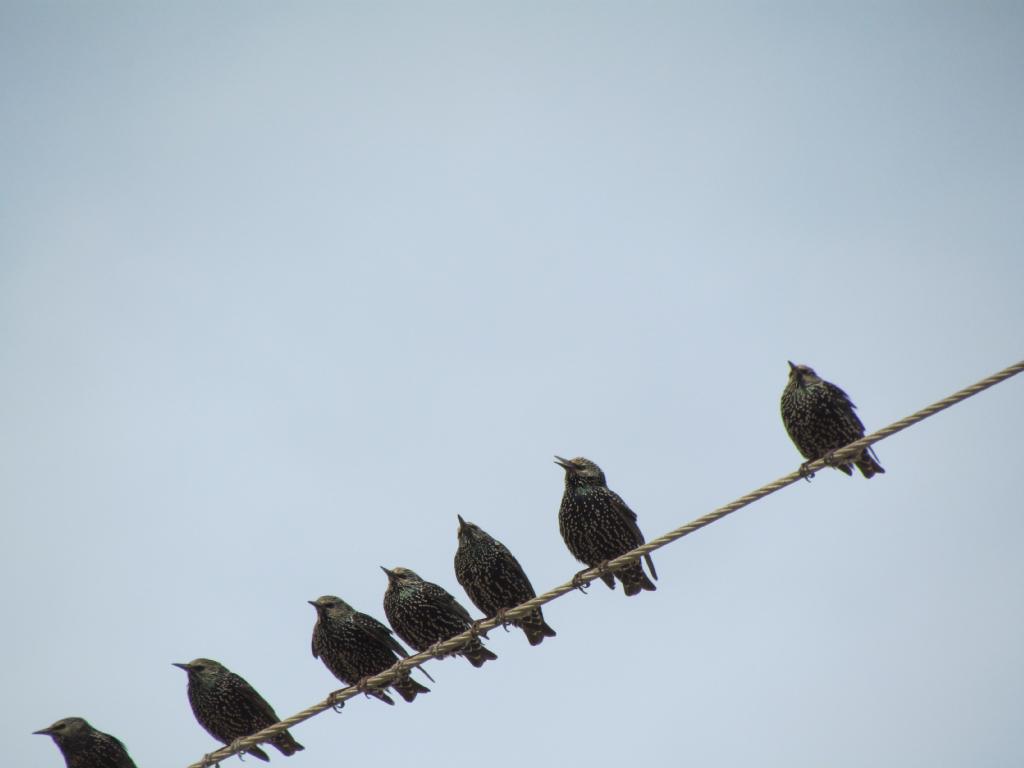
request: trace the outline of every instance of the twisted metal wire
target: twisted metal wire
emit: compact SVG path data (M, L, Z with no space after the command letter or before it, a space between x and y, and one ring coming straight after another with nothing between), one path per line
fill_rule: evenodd
M275 724L204 756L187 768L208 768L233 755L270 739L279 733L332 708L339 708L346 701L361 693L385 688L399 678L432 659L441 658L458 650L474 637L502 624L524 617L534 609L544 605L607 573L617 571L636 562L645 555L663 547L826 467L846 463L867 447L885 439L1024 371L1024 359L883 428L845 446L820 459L804 464L800 468L694 520L646 543L600 566L583 570L571 580L505 612L503 622L494 617L477 622L472 629L437 644L432 648L396 662L392 667L363 681L363 687L350 686L335 692L323 700Z

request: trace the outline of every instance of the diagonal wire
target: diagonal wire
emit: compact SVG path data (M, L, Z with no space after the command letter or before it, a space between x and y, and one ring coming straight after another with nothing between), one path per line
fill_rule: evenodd
M825 459L816 460L688 523L650 541L598 567L583 570L573 579L505 612L505 623L524 617L533 610L577 589L577 583L586 583L605 573L619 570L638 561L643 556L696 531L829 465L845 463L866 448L1024 371L1024 359L885 427L835 451ZM401 660L388 669L365 680L362 691L353 685L335 692L323 700L275 724L213 752L187 768L208 768L233 755L272 738L279 733L329 709L337 707L362 692L382 689L431 659L441 658L459 649L474 636L494 628L503 622L492 617L476 623L474 628L435 645L430 649Z

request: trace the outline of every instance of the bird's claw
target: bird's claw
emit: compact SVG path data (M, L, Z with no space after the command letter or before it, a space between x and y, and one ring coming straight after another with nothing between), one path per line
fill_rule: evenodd
M329 694L328 699L331 708L337 713L341 713L345 704L345 700L338 701L337 699L344 689L340 689Z
M359 692L368 697L374 692L369 686L368 683L370 676L366 676L358 680L354 685L355 689Z
M246 750L239 747L239 742L246 737L241 737L236 739L230 743L229 748L237 754L240 760L244 760L244 755L246 754Z
M443 644L444 640L439 640L428 648L427 651L429 653L436 659L443 659L448 654L440 650L440 646Z
M213 761L212 757L214 753L208 753L204 755L203 762L215 767L219 768L220 764L220 760Z
M575 574L572 579L572 585L582 593L587 594L586 589L591 586L591 581L582 579L583 575L586 572L591 569L588 567Z
M509 630L509 626L513 622L505 617L509 609L506 608L500 608L495 614L495 619L498 623L507 633Z
M481 625L487 619L478 619L472 623L468 631L469 631L471 637L476 638L482 636L486 638L488 637L487 630L482 630Z
M809 469L810 465L816 460L809 460L803 463L802 463L799 469L799 474L801 477L809 482L813 478L815 473Z
M823 455L821 458L825 465L831 467L838 467L840 463L836 458L836 451L832 450Z

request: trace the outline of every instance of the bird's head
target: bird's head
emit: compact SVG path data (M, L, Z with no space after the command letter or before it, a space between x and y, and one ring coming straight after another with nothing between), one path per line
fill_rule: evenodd
M207 658L197 658L190 662L186 663L173 663L173 665L187 672L190 681L194 680L201 681L213 679L226 672L226 668L218 662Z
M565 469L566 484L579 485L606 486L606 478L600 467L592 461L583 457L568 459L556 456L555 463Z
M318 615L333 614L346 614L354 612L351 606L337 596L329 595L325 595L314 600L306 601L316 609Z
M47 727L34 732L34 734L50 736L58 745L75 738L87 734L93 730L89 723L81 717L70 717L59 720Z
M392 569L388 569L381 566L382 570L386 573L390 584L397 584L423 581L418 575L410 569L402 567L396 567Z
M459 525L457 533L460 543L469 543L478 539L484 535L483 531L475 524L464 520L461 515L457 515L459 521Z
M821 380L817 375L813 369L808 366L795 364L790 361L787 361L790 367L789 378L790 383L801 388L821 382Z

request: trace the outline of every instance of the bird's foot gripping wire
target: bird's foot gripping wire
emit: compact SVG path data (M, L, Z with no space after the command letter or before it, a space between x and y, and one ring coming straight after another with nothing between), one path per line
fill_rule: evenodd
M471 637L476 638L482 636L487 639L487 630L482 629L481 626L486 619L478 619L472 623L468 631L469 631Z
M512 623L512 620L505 618L508 611L508 608L499 608L495 614L495 619L498 623L507 632L509 631L509 627Z
M240 760L244 760L244 756L247 754L245 749L244 749L239 746L239 742L246 737L241 737L236 739L229 744L229 748L236 753Z
M355 689L366 697L370 697L374 693L374 689L370 688L368 683L370 676L365 676L357 681L354 685Z
M799 473L801 477L809 482L813 478L815 473L809 469L810 465L816 460L812 459L802 463L799 469Z
M442 659L451 654L440 649L442 644L446 641L440 640L431 645L427 650L435 659Z
M836 457L836 450L832 450L823 455L821 458L825 465L831 467L839 467L841 463Z
M217 768L221 765L219 760L214 761L212 757L214 753L208 753L204 755L202 762L206 763L207 765L214 766Z
M345 689L340 689L328 695L328 702L333 710L338 713L341 713L345 704L345 700L338 700L339 697Z
M584 574L591 569L587 567L575 574L572 579L572 586L584 594L587 594L586 589L591 586L591 581L582 579Z

